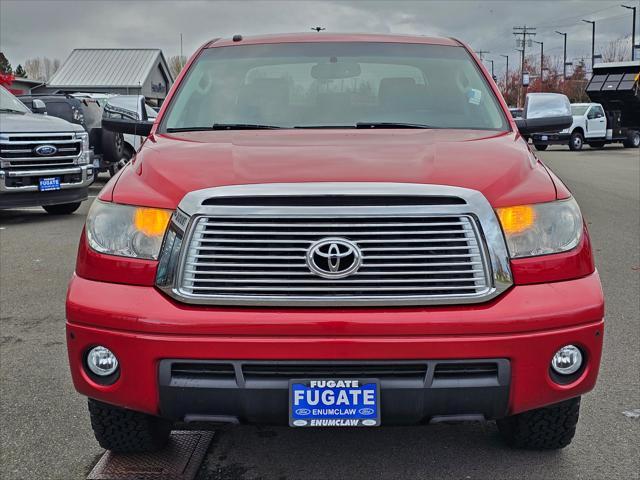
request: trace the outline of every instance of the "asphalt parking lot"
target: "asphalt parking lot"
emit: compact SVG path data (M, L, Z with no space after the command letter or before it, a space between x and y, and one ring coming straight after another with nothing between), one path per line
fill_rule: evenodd
M598 388L583 399L580 424L574 444L560 452L526 452L509 450L500 442L495 425L479 423L368 430L319 430L245 426L217 429L206 459L199 472L197 479L317 479L324 478L375 479L489 479L528 478L599 479L632 479L640 476L640 418L632 418L622 413L640 408L639 378L640 374L640 238L640 156L638 151L611 146L604 149L570 153L565 147L554 147L540 155L574 192L590 225L598 269L602 277L607 303L607 319L604 354ZM90 202L86 202L76 214L64 218L47 216L40 208L0 211L0 472L3 479L83 479L103 452L93 438L86 409L86 400L74 392L68 371L64 336L64 302L66 286L74 267L77 243ZM90 194L95 197L104 182L92 186Z

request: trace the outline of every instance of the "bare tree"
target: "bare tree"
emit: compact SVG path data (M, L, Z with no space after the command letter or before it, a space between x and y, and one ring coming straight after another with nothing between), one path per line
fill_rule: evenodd
M631 58L631 51L630 47L631 39L630 35L610 41L602 52L602 62L610 62L623 61Z
M45 57L36 57L25 61L24 69L30 79L38 80L46 83L55 73L60 67L60 59L52 59Z
M174 79L176 78L184 67L186 63L187 59L185 56L176 55L172 56L168 59L168 65L171 73Z

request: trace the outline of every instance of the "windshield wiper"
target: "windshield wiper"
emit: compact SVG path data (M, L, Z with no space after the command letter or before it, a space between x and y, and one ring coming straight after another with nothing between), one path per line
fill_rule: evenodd
M171 133L178 132L203 131L226 130L246 130L269 129L278 129L283 128L278 126L258 124L249 124L217 123L210 126L177 127L171 127L167 128L167 132Z
M361 129L372 128L395 129L409 128L414 129L427 129L436 128L429 125L423 124L406 123L398 122L357 122L355 127Z
M25 111L9 108L0 108L0 112L5 113L18 113L23 114L27 112L23 112Z
M232 123L216 123L212 126L212 130L243 130L266 129L278 129L283 128L279 126L260 124L254 124Z

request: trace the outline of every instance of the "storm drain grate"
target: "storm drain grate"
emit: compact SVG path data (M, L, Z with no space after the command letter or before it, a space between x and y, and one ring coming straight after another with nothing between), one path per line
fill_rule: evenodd
M159 452L139 454L118 454L107 451L99 461L88 476L86 480L192 480L195 476L206 453L213 436L213 432L199 431L173 431L166 447Z

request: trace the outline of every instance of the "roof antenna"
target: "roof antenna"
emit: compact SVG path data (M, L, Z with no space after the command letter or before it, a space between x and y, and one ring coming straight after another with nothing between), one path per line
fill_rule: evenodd
M318 32L318 33L327 29L324 27L318 26L314 26L316 27L311 27L311 30L314 31Z

